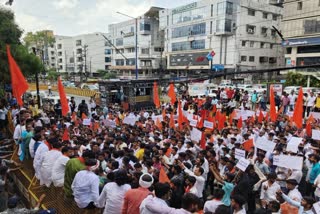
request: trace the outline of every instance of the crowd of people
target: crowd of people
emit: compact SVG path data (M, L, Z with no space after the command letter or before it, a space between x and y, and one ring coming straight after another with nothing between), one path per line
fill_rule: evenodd
M0 113L0 121L4 112L10 110L15 128L13 138L19 149L18 155L21 162L32 159L36 178L40 181L40 185L56 186L58 199L73 202L87 213L121 214L176 213L203 213L228 214L259 213L308 214L320 212L320 148L319 140L309 135L305 128L307 120L314 130L319 129L319 120L311 113L320 107L320 98L306 101L304 128L297 128L287 113L294 110L297 97L294 91L291 95L274 95L278 111L276 122L272 122L268 116L268 98L265 91L261 96L255 93L250 95L245 91L229 89L219 89L216 97L208 97L194 98L184 94L174 103L162 103L161 107L151 112L146 111L134 112L114 109L111 104L99 110L95 104L88 106L84 100L78 106L72 97L69 103L70 113L63 118L58 107L53 110L40 111L34 104L20 108L3 103ZM279 165L277 159L280 155L287 157L301 158L301 167ZM293 138L301 139L295 152L288 146ZM258 146L258 142L274 144L274 148ZM244 160L250 163L244 168L237 165ZM211 126L204 125L204 121L211 121ZM242 151L244 156L236 155ZM194 135L200 132L201 137ZM315 97L312 93L307 97ZM248 116L247 112L255 112Z

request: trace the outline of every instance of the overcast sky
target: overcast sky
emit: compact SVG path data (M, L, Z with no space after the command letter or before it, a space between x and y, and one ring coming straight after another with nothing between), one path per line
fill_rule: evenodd
M15 0L11 8L14 12L16 16L16 20L19 26L26 32L47 29L53 30L56 35L62 35L71 36L85 33L100 32L107 32L107 25L127 20L127 18L116 13L118 11L128 14L135 17L144 14L152 6L171 8L193 2L195 0ZM7 0L0 0L0 5L4 5Z

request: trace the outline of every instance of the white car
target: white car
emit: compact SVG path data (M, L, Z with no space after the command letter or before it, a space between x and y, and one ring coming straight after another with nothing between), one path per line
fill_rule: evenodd
M285 91L288 95L289 94L292 92L290 91L294 91L295 94L298 94L300 87L301 86L288 86L284 88L284 93Z

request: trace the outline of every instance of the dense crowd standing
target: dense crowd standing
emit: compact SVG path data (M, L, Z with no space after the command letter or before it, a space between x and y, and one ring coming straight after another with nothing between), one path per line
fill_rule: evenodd
M22 108L16 107L12 101L8 102L2 101L0 108L0 122L2 130L7 126L7 110L11 112L15 128L13 139L19 147L18 157L22 163L27 159L32 159L36 177L42 185L49 187L52 185L64 191L61 200L75 201L78 207L89 213L98 213L103 209L104 214L167 213L237 213L281 213L285 214L304 213L320 213L316 206L320 199L320 154L319 143L306 133L306 129L297 129L287 114L294 109L297 96L294 91L289 94L275 95L275 101L278 111L277 121L273 124L268 117L264 116L262 121L256 116L252 116L240 122L234 116L234 110L248 110L268 112L266 91L260 95L255 92L249 95L245 90L219 89L215 97L192 98L186 93L182 95L180 100L173 104L163 103L160 109L150 112L146 111L132 112L114 109L112 104L99 110L93 100L88 104L84 101L77 105L72 97L69 103L69 117L61 117L61 107L59 103L43 111L39 110L34 101ZM180 111L201 123L201 117L216 118L213 129L196 127L204 133L200 141L191 140L192 128L187 120L183 121L182 126L176 121L172 123L173 116ZM280 154L303 157L303 169L292 169L273 165L273 157ZM318 112L320 108L320 94L317 98L312 94L304 94L304 110L305 122L311 116L310 112ZM244 148L244 143L251 139L255 142L262 139L277 144L272 152L258 149L253 145L249 148ZM245 150L245 157L251 164L243 171L236 167L238 161L235 157L235 149ZM292 137L303 137L296 153L286 151L286 145ZM319 121L315 119L310 122L313 129L319 129ZM124 123L125 118L134 118L134 124L129 125ZM222 116L229 119L223 121L223 128L218 125ZM7 172L1 173L2 181Z

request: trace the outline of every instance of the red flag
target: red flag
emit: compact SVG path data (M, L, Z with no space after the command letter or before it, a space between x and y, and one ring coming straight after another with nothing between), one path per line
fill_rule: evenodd
M77 119L76 116L76 112L73 112L72 115L72 120L74 123Z
M266 121L270 120L269 119L269 115L267 111L265 118Z
M66 116L68 114L69 108L68 102L67 99L61 79L62 78L58 77L58 88L59 92L60 100L62 111L62 116Z
M210 140L211 143L215 142L214 141L214 137L215 136L211 135Z
M161 130L162 130L162 124L159 118L160 117L157 117L155 125Z
M173 83L170 83L168 93L168 95L171 99L171 104L173 105L176 101L176 96L175 92L174 85Z
M175 124L173 112L170 114L170 118L169 127L174 129L175 128Z
M159 175L159 182L162 183L166 183L166 182L170 183L170 179L168 178L167 174L163 168L164 167L161 167Z
M213 117L214 113L216 113L217 110L216 105L214 105L212 111L212 115Z
M249 150L254 146L253 141L253 139L250 139L246 141L242 144L243 148L247 151L251 151Z
M260 111L258 119L258 122L260 123L264 122L263 121L264 116L261 110Z
M230 114L229 119L229 123L232 124L233 120L236 116L236 113L234 109L233 112Z
M157 108L161 107L160 106L160 101L158 91L158 86L156 82L154 82L153 91L153 100L156 107Z
M237 124L237 128L241 129L242 127L242 123L243 123L241 115L240 118L238 120Z
M205 149L206 145L206 137L205 132L202 132L202 135L200 143L200 147L203 149Z
M308 137L311 137L312 135L312 128L311 123L307 123L306 126L306 133Z
M182 130L183 128L182 122L183 123L184 122L182 108L181 107L181 103L179 100L178 105L178 121L179 129Z
M18 104L21 106L23 105L22 96L28 89L29 86L28 86L27 82L22 73L19 67L12 56L10 50L10 46L8 45L5 47L7 48L7 52L9 67L10 72L11 76L11 80L13 96L16 98Z
M81 118L82 120L87 119L87 115L84 113L82 113Z
M273 86L270 86L270 118L272 122L276 122L277 117L275 103L274 93Z
M164 154L168 157L170 157L172 150L172 148L170 146L167 150L168 151Z
M70 141L69 134L67 127L64 131L62 139L64 141L69 141L69 139Z
M220 131L224 128L225 124L226 118L225 114L221 114L219 117L218 126L218 130Z
M313 123L314 121L314 119L313 114L310 114L307 120L307 123Z
M164 108L162 111L163 122L165 120L166 114L166 110Z
M298 128L302 128L303 122L303 91L301 86L299 92L297 99L294 110L293 117L293 121L297 127Z
M220 119L221 113L219 109L216 113L215 118L218 122Z

